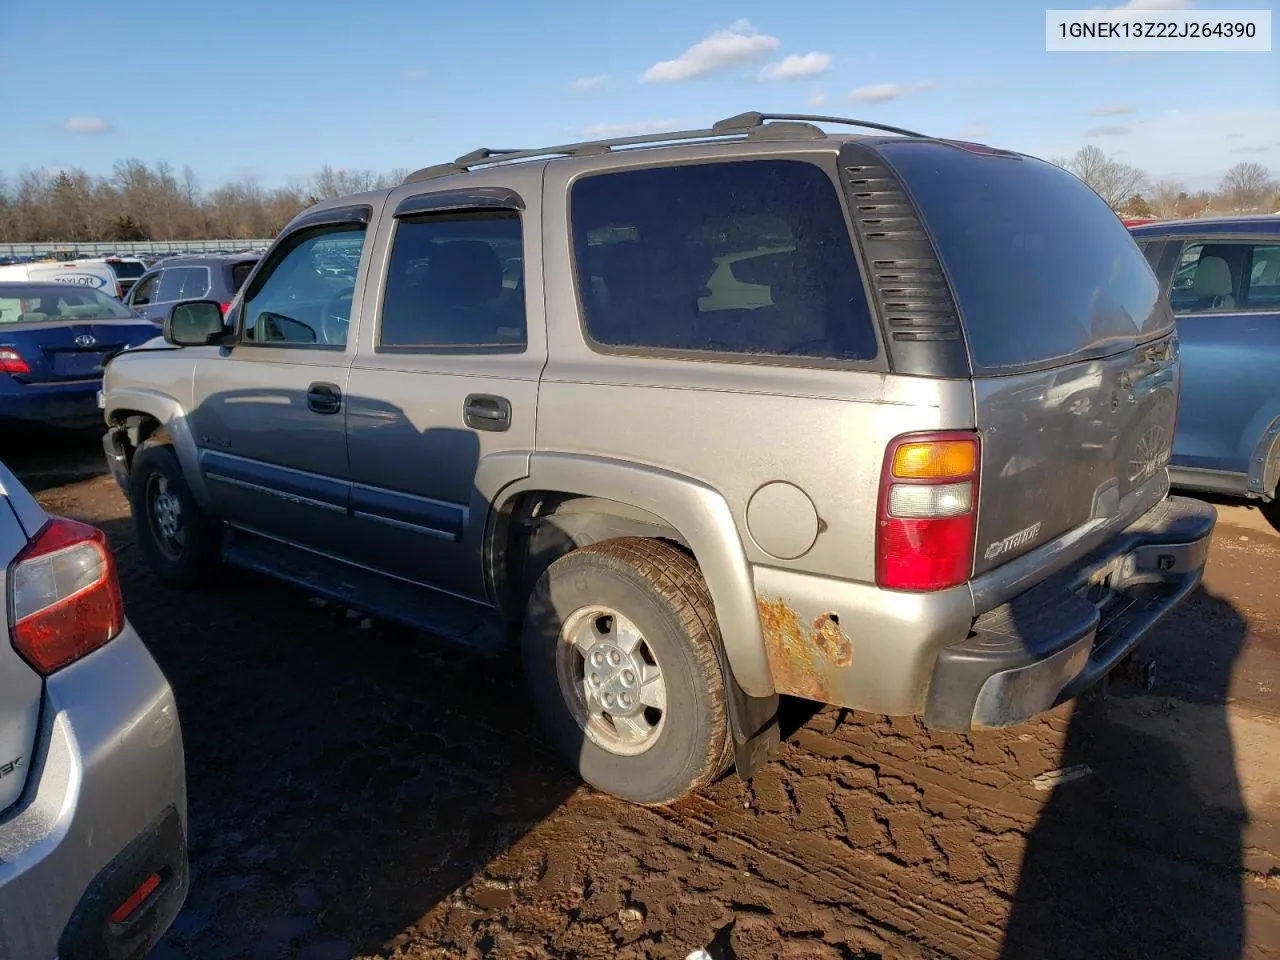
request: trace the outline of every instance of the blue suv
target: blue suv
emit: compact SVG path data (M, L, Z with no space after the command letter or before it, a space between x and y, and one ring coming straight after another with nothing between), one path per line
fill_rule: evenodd
M1274 501L1280 476L1280 214L1148 223L1130 230L1168 293L1179 329L1182 357L1182 394L1170 469L1172 483L1185 489Z

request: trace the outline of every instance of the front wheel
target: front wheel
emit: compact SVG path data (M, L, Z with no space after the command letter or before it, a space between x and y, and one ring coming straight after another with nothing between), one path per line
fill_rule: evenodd
M138 546L153 572L163 581L174 586L192 588L205 585L220 560L219 526L207 517L193 497L172 447L162 443L144 443L134 456L129 475L129 492Z
M529 692L549 739L584 780L603 791L640 804L666 804L714 780L729 766L732 748L727 717L726 692L718 652L720 639L709 593L694 560L673 545L651 539L625 538L590 545L561 556L542 573L530 597L521 643Z

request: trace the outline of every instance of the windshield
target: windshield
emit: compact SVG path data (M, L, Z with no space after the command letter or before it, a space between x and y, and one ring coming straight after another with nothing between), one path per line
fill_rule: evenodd
M1034 158L984 155L955 146L907 141L882 145L882 154L902 177L932 236L956 296L975 367L994 374L1030 366L1051 366L1080 358L1118 352L1171 328L1173 319L1149 264L1123 224L1096 193L1070 173Z
M0 323L34 322L52 320L135 320L137 316L121 303L95 290L78 285L16 284L0 284Z

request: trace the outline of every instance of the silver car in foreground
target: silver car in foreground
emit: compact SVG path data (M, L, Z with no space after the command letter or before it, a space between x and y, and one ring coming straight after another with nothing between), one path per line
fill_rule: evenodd
M101 530L47 513L0 463L0 592L7 642L0 643L0 957L10 960L130 960L148 953L182 907L188 885L184 753L175 702L170 686L124 615L115 563Z

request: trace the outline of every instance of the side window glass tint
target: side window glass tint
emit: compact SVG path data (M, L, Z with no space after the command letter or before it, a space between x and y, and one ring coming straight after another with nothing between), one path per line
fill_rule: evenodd
M1253 310L1280 312L1280 243L1259 243L1251 246L1251 260L1244 300L1244 307Z
M1170 289L1170 300L1175 314L1192 314L1216 312L1230 312L1239 309L1241 277L1250 253L1249 245L1234 243L1216 243L1205 241L1188 243L1183 249L1181 257L1175 269Z
M579 291L588 333L598 344L667 350L866 361L878 355L877 342L849 232L835 184L819 166L796 160L762 160L703 164L603 174L583 178L573 186L571 210Z
M519 213L510 211L402 219L395 227L377 344L380 349L523 350L527 339L523 274L523 246Z
M191 267L184 270L179 291L178 299L182 300L203 299L210 290L210 270L206 267Z
M355 280L366 232L364 224L342 223L305 231L288 238L271 255L271 259L246 293L242 314L241 341L247 343L343 347L347 343Z

